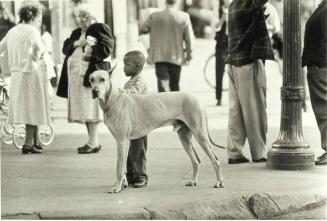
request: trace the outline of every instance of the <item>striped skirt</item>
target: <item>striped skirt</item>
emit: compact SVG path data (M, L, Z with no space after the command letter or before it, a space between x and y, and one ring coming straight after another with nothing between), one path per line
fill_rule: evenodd
M49 102L47 73L40 66L37 70L30 73L16 72L11 73L10 93L9 106L8 119L8 123L18 124L41 125L46 125L51 123L51 119Z

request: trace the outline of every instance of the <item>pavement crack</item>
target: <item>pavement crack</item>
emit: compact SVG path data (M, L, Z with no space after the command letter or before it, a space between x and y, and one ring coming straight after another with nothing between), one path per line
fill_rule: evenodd
M269 199L276 205L280 212L281 214L282 212L282 210L276 202L272 197L272 196L266 193L263 193L267 196L268 196Z
M150 220L156 219L155 218L152 212L150 212L152 211L145 207L142 208L148 212L150 216Z
M245 204L252 215L257 219L259 218L257 214L255 212L250 205L250 202L249 197L243 196L241 196L242 200L246 203Z

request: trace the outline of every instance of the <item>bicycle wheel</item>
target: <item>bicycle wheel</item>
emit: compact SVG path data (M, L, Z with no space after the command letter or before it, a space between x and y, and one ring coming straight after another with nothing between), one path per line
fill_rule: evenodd
M205 62L205 64L203 68L203 75L206 82L210 87L215 89L216 88L215 81L216 83L215 75L216 71L215 66L215 54L211 54Z
M39 140L41 144L46 146L52 143L52 142L54 138L54 133L53 126L51 125L41 125L43 126L39 126Z
M13 132L12 137L13 143L14 145L17 149L21 149L24 144L26 135L26 130L25 125L20 125L16 126Z

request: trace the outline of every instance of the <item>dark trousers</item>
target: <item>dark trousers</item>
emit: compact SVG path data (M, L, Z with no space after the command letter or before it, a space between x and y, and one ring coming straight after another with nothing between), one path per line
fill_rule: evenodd
M179 65L174 64L165 62L158 62L156 63L155 64L155 68L157 79L158 88L158 92L173 91L178 91L180 90L179 85L181 70L181 66Z
M320 68L313 66L308 68L307 77L311 103L314 114L320 131L321 139L321 147L327 152L327 68Z
M126 174L128 182L134 184L132 183L137 182L141 180L148 180L148 177L146 173L146 164L147 158L146 160L147 144L147 136L145 136L140 138L131 140L130 143L129 151L127 161L127 174Z
M216 46L216 86L216 98L217 100L221 100L222 96L223 84L223 78L225 70L225 61L224 61L227 51L227 43L226 45L222 45L219 47Z

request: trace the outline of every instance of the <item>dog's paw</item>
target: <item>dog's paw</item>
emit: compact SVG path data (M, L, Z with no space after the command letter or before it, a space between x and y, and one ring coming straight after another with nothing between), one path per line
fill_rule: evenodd
M121 191L122 190L118 188L117 190L117 188L113 188L110 192L109 190L109 194L111 194L120 193Z
M189 186L196 186L197 184L197 182L195 181L191 181L191 180L185 183L187 184L184 185Z
M217 182L214 186L214 188L224 188L224 183L222 182Z
M127 180L123 180L121 189L123 189L127 188L129 184L128 184Z

